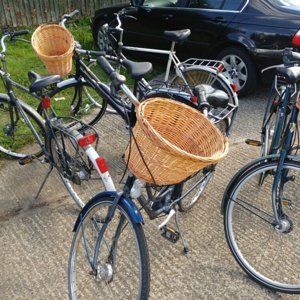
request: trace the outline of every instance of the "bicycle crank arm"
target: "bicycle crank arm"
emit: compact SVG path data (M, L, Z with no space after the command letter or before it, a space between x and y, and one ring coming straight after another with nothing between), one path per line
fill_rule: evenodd
M172 208L168 215L166 219L159 225L158 226L159 230L160 229L166 225L175 214L175 210L173 209Z

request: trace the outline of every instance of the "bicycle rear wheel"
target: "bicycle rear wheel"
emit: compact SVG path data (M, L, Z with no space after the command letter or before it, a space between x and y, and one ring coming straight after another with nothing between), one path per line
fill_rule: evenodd
M31 130L27 125L23 117L14 104L9 100L8 96L1 94L0 99L0 151L15 158L21 158L27 156L35 156L37 157L43 154L40 146L37 142ZM45 128L43 120L31 107L19 100L20 104L24 110L31 123L39 136L44 141L45 139Z
M300 275L299 271L300 253L300 206L299 202L300 186L300 163L295 161L288 161L284 163L283 169L283 173L287 175L283 190L283 210L280 219L285 228L281 229L277 228L272 208L272 190L275 172L276 172L278 161L265 161L265 159L254 166L252 164L237 177L237 179L229 189L226 198L226 202L224 220L225 234L230 249L237 262L250 277L257 282L271 289L286 293L300 293ZM263 185L257 184L257 177L262 174L267 174L264 179Z
M221 74L219 74L216 70L209 68L201 67L196 65L188 67L183 71L183 75L189 86L192 90L196 85L203 84L211 85L210 86L215 89L224 91L228 96L229 101L226 108L220 108L214 107L210 110L209 114L209 118L213 119L216 126L218 126L222 132L225 127L228 131L230 127L238 106L238 102L236 94L233 90L230 84L226 78ZM176 75L171 81L177 84L182 85L185 84L184 80L180 77ZM190 92L188 88L186 88L186 92Z
M80 119L89 125L93 125L99 121L104 114L106 110L107 105L107 101L99 94L97 90L92 87L88 82L84 82L80 80L75 81L75 79L65 84L60 84L59 87L52 91L49 95L52 99L51 104L57 115L61 117L66 117L71 116Z
M98 195L88 204L88 208L83 210L80 215L81 221L77 227L72 242L69 260L68 277L69 295L71 299L148 299L150 279L150 272L148 252L145 238L141 224L138 224L133 221L127 208L122 204L122 200L118 203L113 218L105 222L109 208L113 205L114 197L104 196ZM101 229L108 221L108 224L100 244L99 251L95 253L96 242ZM97 256L96 267L96 271L91 267L95 255Z
M88 200L105 188L99 175L89 160L84 150L79 147L75 139L66 132L62 130L56 130L49 142L49 149L59 175L69 193L73 199L80 208L84 207Z
M181 183L183 185L181 194L185 197L178 202L179 207L179 211L185 212L191 209L201 196L209 183L213 176L214 168L214 166L209 166L195 174L190 178L188 178L185 182Z

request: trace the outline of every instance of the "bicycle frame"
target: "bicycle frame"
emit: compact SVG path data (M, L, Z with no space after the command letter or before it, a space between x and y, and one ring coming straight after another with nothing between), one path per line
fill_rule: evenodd
M278 89L277 77L276 75L274 84L274 88L279 96L279 101L276 105L276 110L278 110L277 114L280 116L280 120L277 124L278 126L275 133L270 146L270 150L269 154L273 154L277 153L277 152L280 147L281 137L281 133L283 133L284 128L286 125L285 118L287 114L287 108L291 98L296 94L297 88L296 84L293 85L289 84L284 86L284 90L280 91ZM264 122L262 128L262 134L268 134L266 129L269 123L272 116L275 112L274 111L269 114L268 119L265 113ZM268 111L273 108L273 103L274 99L271 97L267 106L269 108ZM269 136L264 139L268 140Z

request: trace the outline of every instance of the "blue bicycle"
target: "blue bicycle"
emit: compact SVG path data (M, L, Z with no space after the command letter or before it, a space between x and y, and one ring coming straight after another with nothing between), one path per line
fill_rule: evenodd
M276 122L270 139L264 140L268 143L267 152L268 156L264 156L249 163L235 174L228 186L223 198L222 209L224 216L225 233L230 250L238 263L249 276L259 283L271 289L286 293L300 293L300 275L299 271L300 253L300 205L299 201L300 189L300 158L295 153L299 148L298 115L300 106L299 97L300 68L298 64L300 60L300 54L289 49L283 50L261 50L259 55L271 55L282 56L285 64L276 69L278 75L284 83L276 102L272 102L270 112L276 114ZM279 82L275 82L276 89ZM263 145L257 142L257 146Z

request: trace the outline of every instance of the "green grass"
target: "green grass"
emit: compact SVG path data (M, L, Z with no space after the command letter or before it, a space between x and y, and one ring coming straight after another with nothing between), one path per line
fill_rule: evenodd
M28 76L28 71L32 70L40 74L48 74L48 73L42 62L33 49L30 42L32 33L34 32L35 28L29 28L30 34L21 37L29 41L26 43L22 41L14 40L10 41L6 38L6 48L7 46L6 56L7 68L12 79L25 87L29 87L30 83ZM90 26L90 19L86 18L80 18L73 22L67 23L67 27L73 35L75 40L79 42L83 49L96 50L98 49L94 43ZM34 98L26 93L16 88L14 90L18 98L22 99L22 100L35 108L38 106L38 100ZM0 144L1 144L8 139L3 135L3 128L7 125L4 120L2 108L2 122L0 121ZM61 111L65 111L69 112L69 101L62 101L55 103L52 101L53 105L56 109L55 105L61 107ZM96 65L92 68L102 81L110 81L99 67ZM157 71L151 74L148 79L162 72L162 68L156 66L154 69ZM4 85L2 81L0 81L0 93L6 93ZM128 86L134 85L132 81L125 72ZM22 139L19 144L21 147L27 141ZM18 143L13 142L18 148ZM0 118L1 120L1 106L0 108ZM0 158L4 156L0 152ZM134 59L131 56L130 59Z

